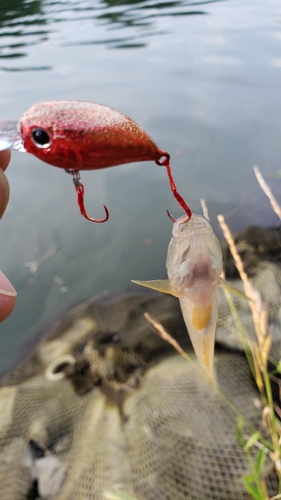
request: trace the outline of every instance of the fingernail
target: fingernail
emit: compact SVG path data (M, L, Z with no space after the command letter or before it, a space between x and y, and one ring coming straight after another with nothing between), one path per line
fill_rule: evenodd
M15 297L17 294L16 290L14 288L10 282L4 274L0 271L0 294L3 295L7 296L11 296Z

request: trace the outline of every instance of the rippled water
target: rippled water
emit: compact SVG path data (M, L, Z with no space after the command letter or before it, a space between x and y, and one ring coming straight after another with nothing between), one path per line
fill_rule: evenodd
M54 2L32 1L28 2L4 0L0 7L1 23L3 30L1 36L4 42L1 46L1 58L18 58L28 56L28 46L44 43L51 39L55 33L60 32L60 46L84 46L102 44L115 49L142 48L148 46L152 36L169 34L169 30L167 22L160 26L159 20L165 17L169 19L173 17L200 15L207 14L206 6L213 1L202 2L166 1L161 2L153 1L116 1L98 2L76 1ZM52 65L17 66L12 67L2 66L5 71L14 71L52 69ZM94 29L94 33L89 33L89 21ZM87 34L83 31L87 24Z
M200 211L200 197L206 199L217 232L216 213L225 213L232 229L236 230L248 223L273 224L278 223L254 178L252 167L257 163L277 196L281 197L280 181L275 177L281 166L281 1L249 0L229 0L220 2L178 1L41 1L1 0L0 8L0 120L17 120L34 102L46 100L79 99L99 102L113 107L131 117L149 133L160 147L171 154L173 172L180 191L195 212ZM166 215L166 207L177 217L182 213L170 193L165 171L151 162L127 165L101 171L81 173L86 190L86 202L90 215L101 218L103 202L110 208L110 219L105 225L94 225L79 216L71 179L62 171L42 163L25 153L14 153L7 173L11 188L11 201L0 227L1 247L0 268L7 274L18 290L17 306L12 317L0 326L0 370L5 369L22 350L25 340L72 305L106 289L112 292L133 288L130 279L151 279L164 276L167 245L171 235L171 222ZM35 274L31 262L41 263Z

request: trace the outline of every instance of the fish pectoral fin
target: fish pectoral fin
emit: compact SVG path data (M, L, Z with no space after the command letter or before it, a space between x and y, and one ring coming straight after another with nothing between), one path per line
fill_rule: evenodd
M152 289L160 292L167 293L172 295L177 296L171 287L168 279L164 280L151 280L147 281L131 280L133 283Z
M252 299L247 296L242 292L223 279L221 277L220 279L220 287L225 289L229 292L238 296L243 299L248 301Z

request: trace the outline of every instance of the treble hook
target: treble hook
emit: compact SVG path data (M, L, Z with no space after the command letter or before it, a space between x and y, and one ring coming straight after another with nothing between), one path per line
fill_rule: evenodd
M109 212L106 206L104 205L105 214L106 214L104 219L96 219L89 217L85 208L84 201L84 186L81 180L80 174L79 171L75 171L74 169L65 169L66 172L72 176L72 178L77 194L77 200L81 215L82 215L88 220L92 222L98 223L102 223L107 221L109 217Z
M173 178L172 175L170 164L170 157L169 153L163 151L162 155L164 158L162 161L158 160L155 162L157 165L164 166L166 167L171 189L175 198L186 213L188 220L191 218L192 214L191 210L182 197L178 192ZM168 215L173 221L173 217L172 219L168 213Z

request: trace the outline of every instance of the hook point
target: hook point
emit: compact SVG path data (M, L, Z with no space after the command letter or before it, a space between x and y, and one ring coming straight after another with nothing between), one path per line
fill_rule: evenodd
M170 219L171 219L175 224L176 220L171 214L167 208L166 210L167 214Z

